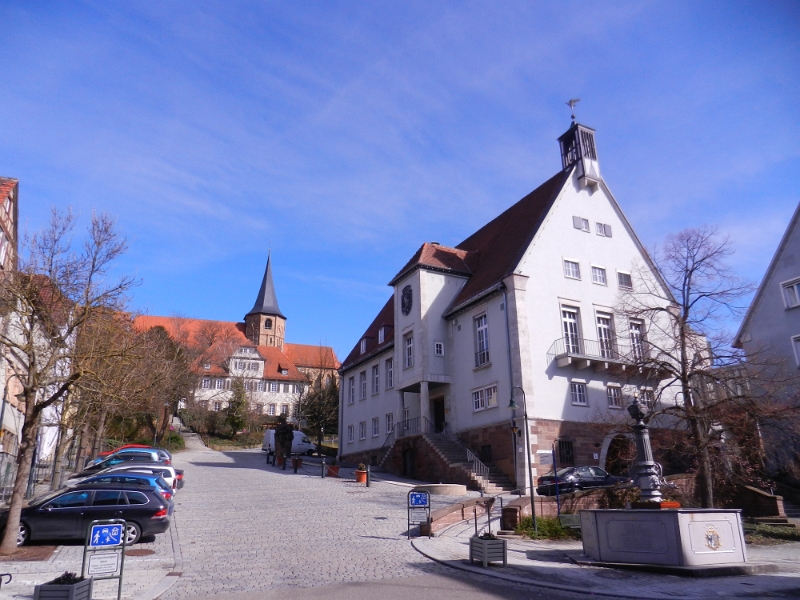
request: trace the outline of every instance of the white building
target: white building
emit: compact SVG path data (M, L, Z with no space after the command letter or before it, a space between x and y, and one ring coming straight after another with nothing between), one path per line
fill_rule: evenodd
M598 433L588 424L623 419L634 392L644 384L624 371L632 354L646 352L646 325L617 315L620 292L637 285L634 266L648 271L667 299L670 295L600 173L592 129L574 123L560 139L562 170L454 248L426 242L391 280L392 296L343 362L341 388L340 454L344 460L369 462L395 472L431 481L453 481L464 473L455 463L473 460L472 472L488 466L497 485L527 482L524 437L512 435L512 418L523 432L522 405L527 402L534 478L550 468L553 443L561 465L603 465L612 436ZM509 408L512 393L518 409Z
M780 242L734 340L734 346L744 350L749 357L757 357L757 362L775 370L773 380L785 388L785 399L796 401L800 392L800 205L798 205ZM783 470L782 463L793 462L796 469L800 456L800 448L786 437L778 435L778 439L766 439L773 470ZM778 428L768 428L774 438ZM770 434L762 428L762 434Z

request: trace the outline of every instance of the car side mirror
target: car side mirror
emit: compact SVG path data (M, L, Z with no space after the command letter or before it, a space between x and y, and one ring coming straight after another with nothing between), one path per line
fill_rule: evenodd
M52 505L47 505L42 509L49 512L53 510L53 509Z

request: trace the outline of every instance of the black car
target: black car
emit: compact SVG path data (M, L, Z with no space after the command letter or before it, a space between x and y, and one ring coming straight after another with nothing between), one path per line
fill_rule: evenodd
M170 525L168 503L154 487L126 484L87 484L56 491L34 499L22 511L17 545L22 545L31 540L85 539L90 523L95 520L106 519L126 519L126 543L130 545L135 543L143 536L166 532ZM0 528L4 528L8 515L8 509L0 512Z
M632 480L628 478L611 475L599 467L589 466L577 466L559 469L556 475L550 473L539 478L536 490L539 495L546 496L556 495L556 485L559 493L567 493L585 489L604 487L612 487L622 483L628 483Z

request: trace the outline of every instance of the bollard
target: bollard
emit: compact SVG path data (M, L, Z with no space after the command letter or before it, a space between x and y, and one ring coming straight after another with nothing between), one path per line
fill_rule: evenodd
M326 466L325 457L322 458L321 471L321 477L324 478L326 477Z
M298 472L298 468L299 462L300 462L298 458L294 458L292 459L293 465L293 472L296 474Z
M289 457L285 454L284 453L284 458L282 468L282 470L286 470L286 466L287 460Z
M370 487L370 477L371 479L370 465L366 465L366 487Z

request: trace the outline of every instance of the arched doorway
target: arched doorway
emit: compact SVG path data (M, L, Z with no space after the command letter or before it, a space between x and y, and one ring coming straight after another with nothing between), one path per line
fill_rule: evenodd
M636 457L636 449L632 434L628 433L614 433L607 436L603 442L600 457L599 466L613 475L627 476L630 468Z

